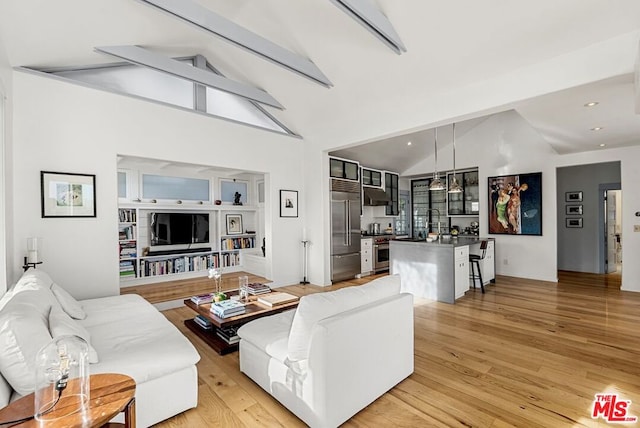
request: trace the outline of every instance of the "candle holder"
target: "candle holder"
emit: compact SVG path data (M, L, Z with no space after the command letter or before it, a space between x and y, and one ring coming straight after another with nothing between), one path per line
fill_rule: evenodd
M303 280L299 283L303 285L309 284L309 281L307 281L307 247L309 243L311 242L303 238L302 242L303 246Z
M24 263L22 267L25 272L32 267L35 269L38 264L42 264L39 251L42 243L42 238L34 237L30 238L27 238L27 256L24 257Z

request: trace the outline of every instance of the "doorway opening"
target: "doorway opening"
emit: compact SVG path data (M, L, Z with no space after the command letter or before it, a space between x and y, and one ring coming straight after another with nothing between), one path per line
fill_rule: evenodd
M606 184L600 185L601 227L600 231L601 265L601 271L607 274L621 274L622 264L622 229L621 206L622 196L619 183L614 184Z
M622 195L620 161L561 167L557 168L557 240L559 280L576 281L580 283L613 287L621 283L622 255L621 249L623 244L621 206Z

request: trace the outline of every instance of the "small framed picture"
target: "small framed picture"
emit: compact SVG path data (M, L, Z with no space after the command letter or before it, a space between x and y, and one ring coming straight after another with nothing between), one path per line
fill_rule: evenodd
M243 234L242 215L238 214L226 214L226 235Z
M573 191L571 192L566 192L565 195L565 201L568 202L582 202L583 200L583 192L581 191Z
M583 205L567 205L566 208L566 214L569 215L582 215L583 213Z
M566 218L566 227L569 228L582 228L583 226L583 219L581 218Z
M298 217L298 191L288 190L280 190L280 217Z
M45 171L41 171L41 213L43 218L58 217L96 217L96 198L95 175Z

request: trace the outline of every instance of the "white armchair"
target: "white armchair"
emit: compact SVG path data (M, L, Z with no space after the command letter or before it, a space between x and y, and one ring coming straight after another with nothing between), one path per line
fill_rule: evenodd
M327 293L319 293L301 298L298 309L253 321L240 328L240 369L302 420L312 427L336 427L354 415L412 373L414 368L413 295L400 292L400 280L398 276L388 276L359 287L351 287Z

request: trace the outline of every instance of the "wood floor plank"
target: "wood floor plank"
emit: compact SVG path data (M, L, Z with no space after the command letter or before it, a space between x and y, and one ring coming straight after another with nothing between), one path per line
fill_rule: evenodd
M590 413L594 394L613 390L632 401L631 414L640 416L640 308L640 294L620 291L618 278L559 272L559 282L555 283L499 276L495 285L488 286L485 294L471 290L453 305L419 299L414 299L415 339L415 373L345 423L345 427L411 426L542 427L605 426L604 420L591 420ZM159 427L189 428L203 426L274 427L305 427L302 422L240 371L238 353L219 356L184 326L182 321L194 314L187 308L177 308L163 312L195 345L202 358L198 365L200 394L198 407L161 423ZM375 276L335 284L329 288L297 284L280 289L299 296L363 284ZM174 291L153 290L156 296L172 297Z

